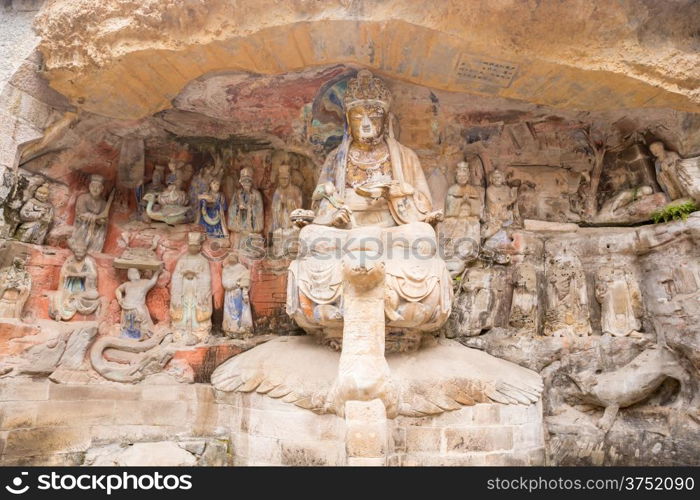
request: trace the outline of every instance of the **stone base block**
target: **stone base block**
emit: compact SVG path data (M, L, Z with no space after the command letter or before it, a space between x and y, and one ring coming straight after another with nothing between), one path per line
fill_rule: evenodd
M235 465L358 465L422 466L465 465L544 465L544 445L543 420L541 403L529 405L477 404L431 417L418 418L401 416L395 419L386 420L388 448L384 457L347 457L346 436L349 431L345 419L329 414L321 415L257 393L217 393L218 404L231 405L230 420L224 424L232 428L231 443Z

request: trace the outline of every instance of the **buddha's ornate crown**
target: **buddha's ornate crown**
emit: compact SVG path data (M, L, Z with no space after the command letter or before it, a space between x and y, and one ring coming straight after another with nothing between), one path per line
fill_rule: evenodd
M384 109L388 109L391 99L391 93L380 79L374 77L370 71L366 70L360 70L357 74L356 78L351 79L348 84L344 99L344 105L347 110L358 104L373 103L381 105Z

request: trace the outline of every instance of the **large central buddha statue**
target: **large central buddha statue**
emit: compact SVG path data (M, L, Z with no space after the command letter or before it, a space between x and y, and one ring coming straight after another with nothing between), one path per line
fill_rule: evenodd
M341 350L339 373L334 395L342 401L381 398L390 412L393 404L385 351L407 351L419 347L422 333L436 330L444 324L450 312L452 297L451 280L444 262L439 256L436 235L432 225L442 218L441 212L432 210L428 185L416 154L396 140L388 126L388 115L391 96L384 83L363 69L349 83L344 99L347 124L345 136L339 147L328 156L313 196L314 220L300 230L300 255L290 264L286 310L306 332L318 335L328 344Z

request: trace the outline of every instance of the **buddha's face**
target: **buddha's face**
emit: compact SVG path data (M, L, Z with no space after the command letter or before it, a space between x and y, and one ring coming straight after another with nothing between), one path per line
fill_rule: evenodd
M381 106L374 104L360 104L351 108L347 113L347 117L352 137L354 141L370 144L377 142L383 136L386 119L386 112Z
M94 197L98 197L102 194L104 187L102 183L97 181L92 181L89 185L89 190L90 194Z
M77 261L82 261L86 257L87 249L85 246L79 245L72 249L74 250L73 251L74 255Z
M213 180L210 184L210 186L211 192L216 193L218 193L220 190L220 182L217 180Z
M497 170L492 173L491 177L491 181L492 185L496 186L500 186L504 184L504 179L503 174L499 171Z
M249 192L251 191L253 183L251 178L245 177L241 179L240 184L244 191Z
M42 187L41 187L35 192L35 197L38 201L42 202L46 202L47 201L49 197L49 190Z
M466 167L458 167L456 172L455 179L458 185L464 186L468 184L469 178L469 169Z
M190 242L188 245L188 253L191 255L195 255L199 253L201 249L201 247L200 243Z
M285 188L289 186L291 177L289 172L282 169L279 173L278 179L279 185L280 187Z
M650 152L656 157L659 158L663 157L664 153L664 148L662 144L658 142L654 142L656 143L652 143L649 147Z

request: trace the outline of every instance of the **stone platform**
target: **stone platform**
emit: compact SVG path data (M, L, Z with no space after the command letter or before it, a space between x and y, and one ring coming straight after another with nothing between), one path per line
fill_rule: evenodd
M412 466L527 465L544 465L545 459L542 408L540 402L528 406L481 403L430 417L417 418L401 416L387 421L389 434L386 464L392 466ZM346 458L346 420L331 414L320 415L293 405L255 393L235 393L217 393L217 404L227 407L226 414L231 416L226 426L231 429L230 441L232 446L234 465L290 465L306 466L319 465L340 466L349 464Z

